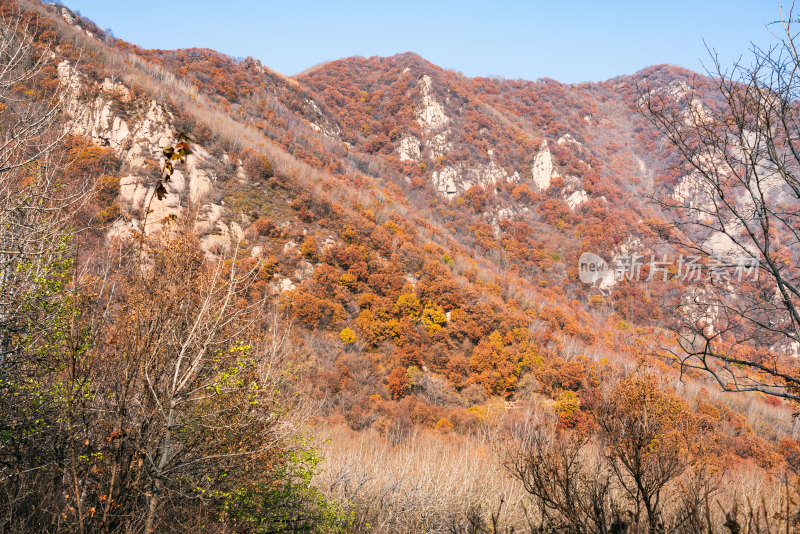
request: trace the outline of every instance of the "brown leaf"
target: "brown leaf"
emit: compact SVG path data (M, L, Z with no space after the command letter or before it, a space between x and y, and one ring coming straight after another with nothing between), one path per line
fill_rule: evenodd
M162 182L159 182L156 187L155 192L156 195L159 200L163 200L167 192Z

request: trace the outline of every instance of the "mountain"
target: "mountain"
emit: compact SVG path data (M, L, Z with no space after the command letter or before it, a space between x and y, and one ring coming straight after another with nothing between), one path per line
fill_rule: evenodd
M345 361L360 357L360 380L345 380L353 397L337 407L354 428L364 428L380 417L369 406L370 395L392 396L380 382L395 369L413 367L444 377L457 389L479 384L489 393L515 399L518 381L529 373L549 377L580 354L579 391L601 358L626 361L636 345L617 325L627 323L657 337L664 288L644 284L601 290L578 281L578 256L587 250L604 256L648 250L657 243L655 225L666 218L646 197L676 189L676 160L658 133L636 108L639 87L655 87L682 97L702 76L677 67L657 66L601 83L568 85L547 79L535 81L467 77L431 64L415 54L331 61L293 78L277 74L250 57L240 61L208 49L148 50L102 35L61 6L60 18L96 52L75 69L68 58L59 63L59 77L76 76L97 94L88 106L82 101L74 129L120 155L119 219L113 221L107 235L120 236L141 226L146 205L148 231L155 231L166 217L193 214L202 249L211 254L224 253L236 242L270 265L270 279L262 291L278 290L308 334L325 337L349 326L356 334L358 350L340 355ZM153 197L152 171L176 130L188 133L197 143L183 170L175 171L163 200ZM485 349L492 334L508 338L487 363L474 362L476 347ZM334 360L318 372L341 387L342 380ZM540 393L573 388L538 378ZM126 67L107 66L107 58L124 58ZM269 160L270 173L259 167L262 154ZM529 359L542 360L542 369L536 372Z
M709 465L741 465L762 477L776 466L793 462L797 436L789 404L770 398L723 395L707 375L685 370L652 347L670 343L668 299L680 283L652 283L609 276L594 284L582 283L578 260L584 252L606 258L663 255L662 236L670 216L650 198L691 196L696 185L680 156L640 110L643 95L655 91L687 106L716 106L714 80L676 66L660 65L602 82L569 85L549 79L530 81L466 76L437 66L410 52L390 57L355 57L324 63L293 77L278 74L251 57L240 61L209 49L147 50L108 35L64 6L20 2L39 25L38 42L52 41L54 58L45 73L49 83L67 88L64 127L70 128L71 174L90 176L97 191L80 215L88 230L80 235L79 263L126 242L157 235L178 220L189 224L206 259L236 257L259 272L243 303L274 297L292 327L292 349L306 398L314 406L312 422L322 428L345 428L344 441L358 433L401 446L415 430L450 439L473 439L494 425L493 409L512 422L531 409L554 413L560 429L597 433L596 415L607 384L644 371L658 377L659 387L682 402L701 428ZM163 180L164 148L187 138L191 153Z

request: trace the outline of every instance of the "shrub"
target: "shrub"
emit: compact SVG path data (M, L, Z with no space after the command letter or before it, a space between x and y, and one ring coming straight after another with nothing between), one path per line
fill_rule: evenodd
M340 339L344 345L349 345L355 343L356 339L355 333L350 327L344 327L339 334Z
M410 384L407 375L407 370L402 367L397 367L391 372L387 378L387 386L393 399L398 399L402 398L410 392Z
M252 179L261 180L265 180L271 178L274 174L272 165L270 161L266 156L258 154L249 150L243 157L243 167L245 171Z
M259 218L251 225L253 229L259 236L266 237L280 237L280 230L271 219L267 218Z

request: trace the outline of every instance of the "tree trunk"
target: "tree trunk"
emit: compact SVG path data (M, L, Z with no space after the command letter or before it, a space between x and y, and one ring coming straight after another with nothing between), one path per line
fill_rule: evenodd
M163 486L160 476L169 459L171 444L171 434L173 425L175 410L175 402L173 398L170 404L170 407L166 423L166 430L161 453L157 467L157 472L155 473L156 479L153 486L152 493L149 497L148 515L145 524L145 533L149 534L153 532L153 526L160 496Z

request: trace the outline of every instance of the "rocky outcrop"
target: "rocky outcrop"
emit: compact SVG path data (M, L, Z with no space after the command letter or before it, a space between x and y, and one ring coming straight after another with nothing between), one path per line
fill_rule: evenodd
M571 145L575 147L581 148L584 146L568 133L559 138L557 141L557 145Z
M57 68L60 81L67 88L66 103L66 110L71 119L68 124L71 131L87 137L100 146L108 146L116 150L127 164L132 167L142 167L148 159L160 157L162 147L172 142L174 130L171 124L172 116L160 105L150 100L147 109L142 109L142 103L132 103L130 90L122 84L107 78L95 86L97 95L88 103L81 95L82 88L91 83L67 61L62 61ZM126 116L114 111L119 104L128 104L137 111L133 116Z
M433 91L433 83L430 76L424 75L418 83L421 95L417 110L416 115L423 137L422 145L427 151L430 158L435 159L445 155L454 149L448 138L450 132L447 127L451 120L445 113L443 107L437 99Z
M572 211L582 204L589 200L589 196L587 192L581 188L581 179L577 176L567 174L563 179L562 197Z
M448 139L446 133L437 133L439 134L432 135L427 138L425 142L425 147L427 148L429 157L435 159L444 156L453 150L453 144Z
M341 128L336 124L331 122L315 100L307 97L304 101L304 114L309 123L311 129L328 137L335 140L340 140Z
M554 176L552 157L547 144L546 140L542 142L541 147L534 160L531 170L533 182L534 186L540 191L544 191L550 187L551 181Z
M706 218L710 210L714 210L714 190L699 174L693 173L681 177L672 194L672 198L685 209L687 214L698 220Z
M422 129L423 134L439 131L446 127L450 120L445 113L443 107L436 99L432 89L432 80L429 75L424 75L419 82L419 86L421 94L421 100L417 112L417 119Z
M575 210L574 209L587 201L588 201L589 197L586 191L582 190L576 190L571 193L565 200L571 210Z
M150 159L160 159L162 148L169 145L173 142L175 130L172 124L172 116L160 105L155 102L151 101L147 110L140 119L136 121L131 129L130 139L132 143L124 158L132 167L141 167Z
M63 60L58 66L59 79L66 90L66 110L71 119L67 125L71 132L90 138L94 143L115 149L131 173L120 178L119 202L130 220L113 224L109 235L123 236L133 231L140 231L142 223L146 221L145 232L150 233L161 228L164 221L181 215L191 205L199 208L196 230L201 236L201 243L207 252L230 247L232 231L221 220L224 210L220 205L203 203L217 178L207 168L212 158L204 148L195 144L183 167L173 173L169 182L165 183L166 193L162 199L155 197L155 185L150 177L143 172L137 172L151 162L161 162L163 148L174 142L175 132L172 115L164 107L152 100L135 102L129 89L124 85L107 78L93 87L94 98L87 102L81 95L83 88L92 84L68 62ZM119 110L120 104L133 111L126 113Z
M421 150L422 146L419 139L414 136L409 136L400 140L400 141L397 145L397 152L401 161L418 161L421 156Z
M432 181L434 186L439 193L445 196L449 197L457 195L459 191L459 184L461 180L459 175L455 168L449 166L439 171L434 171L432 174Z
M473 186L478 185L487 188L494 187L497 183L505 180L511 182L520 182L519 173L508 174L508 172L493 161L489 163L472 167L462 166L448 166L432 173L433 185L439 193L446 197L454 197L464 192Z

